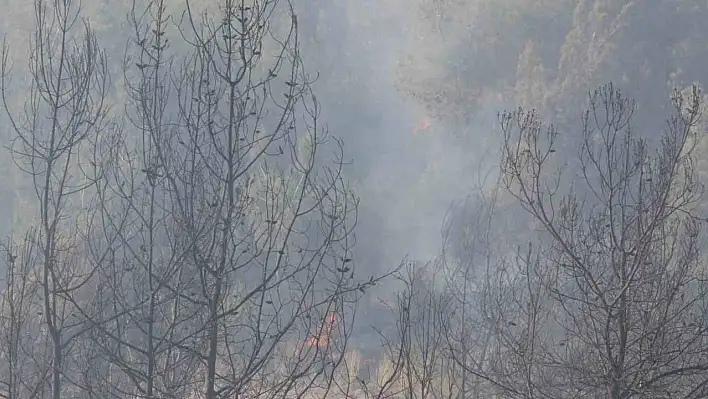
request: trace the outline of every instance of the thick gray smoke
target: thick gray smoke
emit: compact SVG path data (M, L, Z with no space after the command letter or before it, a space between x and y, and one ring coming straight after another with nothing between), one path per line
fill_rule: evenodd
M494 161L496 153L493 143L487 139L495 127L494 115L501 104L491 104L478 113L484 117L471 126L447 126L426 115L425 108L398 86L399 63L416 50L415 27L421 25L419 5L415 2L405 2L370 0L357 1L333 0L314 4L310 1L297 3L305 36L312 35L318 40L303 43L308 68L322 72L316 88L330 132L344 139L347 152L353 161L350 171L357 182L358 192L362 199L360 224L357 230L358 262L363 269L386 269L398 263L406 256L412 259L427 261L440 252L440 228L450 203L462 196L478 183L477 168L487 159Z

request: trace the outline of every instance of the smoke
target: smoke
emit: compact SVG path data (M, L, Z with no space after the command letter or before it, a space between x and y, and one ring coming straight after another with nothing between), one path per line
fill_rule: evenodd
M330 133L344 139L347 152L353 163L349 169L350 177L354 180L361 199L359 224L357 230L357 264L360 271L374 272L393 267L405 258L428 261L439 254L441 243L441 227L450 204L463 196L478 183L478 168L487 168L494 160L496 140L491 139L496 127L496 111L502 108L501 102L491 103L481 110L473 125L449 126L428 115L423 106L398 87L401 61L419 49L420 5L414 2L391 0L332 0L315 4L301 0L295 7L305 30L303 35L314 34L317 40L302 43L306 67L321 73L315 88L323 107L323 118L327 123ZM317 23L317 32L311 31Z

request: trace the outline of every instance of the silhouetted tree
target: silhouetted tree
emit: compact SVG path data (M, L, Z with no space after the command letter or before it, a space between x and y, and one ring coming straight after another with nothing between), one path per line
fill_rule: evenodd
M694 173L694 148L698 137L699 95L697 87L687 95L675 92L672 99L675 112L668 120L659 143L652 145L632 127L633 101L626 99L613 85L605 85L591 94L589 110L583 114L581 129L582 141L578 149L579 170L564 170L556 152L562 134L552 126L545 127L534 112L503 113L501 119L505 140L502 168L503 185L536 221L541 240L521 252L512 268L500 268L496 273L494 306L488 317L495 324L494 362L473 371L490 379L501 396L536 398L607 397L611 398L648 397L694 398L706 396L708 353L705 344L708 322L704 317L707 296L702 251L704 243L697 205L704 189Z
M106 109L104 102L109 83L105 58L88 23L80 18L80 9L70 0L43 1L37 0L34 4L36 26L31 39L29 64L30 82L24 107L19 113L11 109L8 101L10 64L6 45L3 50L3 59L1 88L4 106L15 134L11 147L16 163L32 180L37 206L35 221L37 225L36 233L25 236L25 240L37 240L23 244L37 252L20 254L33 259L19 259L20 263L29 262L38 266L31 271L40 287L42 329L33 351L35 356L46 356L46 363L38 360L36 372L42 375L43 363L51 368L45 386L53 399L58 399L74 389L68 366L75 339L86 330L86 325L75 311L75 298L89 295L96 265L84 261L83 218L84 193L93 181L84 176L82 158L93 138L106 128Z

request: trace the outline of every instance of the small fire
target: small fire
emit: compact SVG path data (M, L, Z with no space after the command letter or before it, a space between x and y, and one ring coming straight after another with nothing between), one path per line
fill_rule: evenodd
M337 319L336 314L330 314L327 318L325 327L324 325L319 336L315 336L308 338L305 342L306 345L310 347L324 348L328 346L330 337L336 325Z
M424 117L421 122L420 121L416 127L415 127L413 131L414 133L418 133L427 130L431 127L431 122L429 117Z

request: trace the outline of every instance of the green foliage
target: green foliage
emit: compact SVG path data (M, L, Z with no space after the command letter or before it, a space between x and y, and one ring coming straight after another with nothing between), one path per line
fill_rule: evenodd
M444 41L439 41L437 46L420 47L421 53L413 56L415 60L426 59L428 53L436 55L434 68L412 70L404 66L402 73L404 88L425 102L433 114L444 118L474 115L481 105L482 94L489 91L503 94L514 105L532 106L555 118L565 119L582 106L587 92L599 84L612 80L632 92L640 92L641 114L652 116L664 107L669 86L708 81L708 72L702 67L708 57L708 47L703 37L703 22L708 16L708 4L691 1L664 0L652 2L607 0L587 0L579 1L552 0L502 2L480 1L471 7L465 2L449 2L443 11L448 18ZM430 43L438 34L431 19L423 37Z

